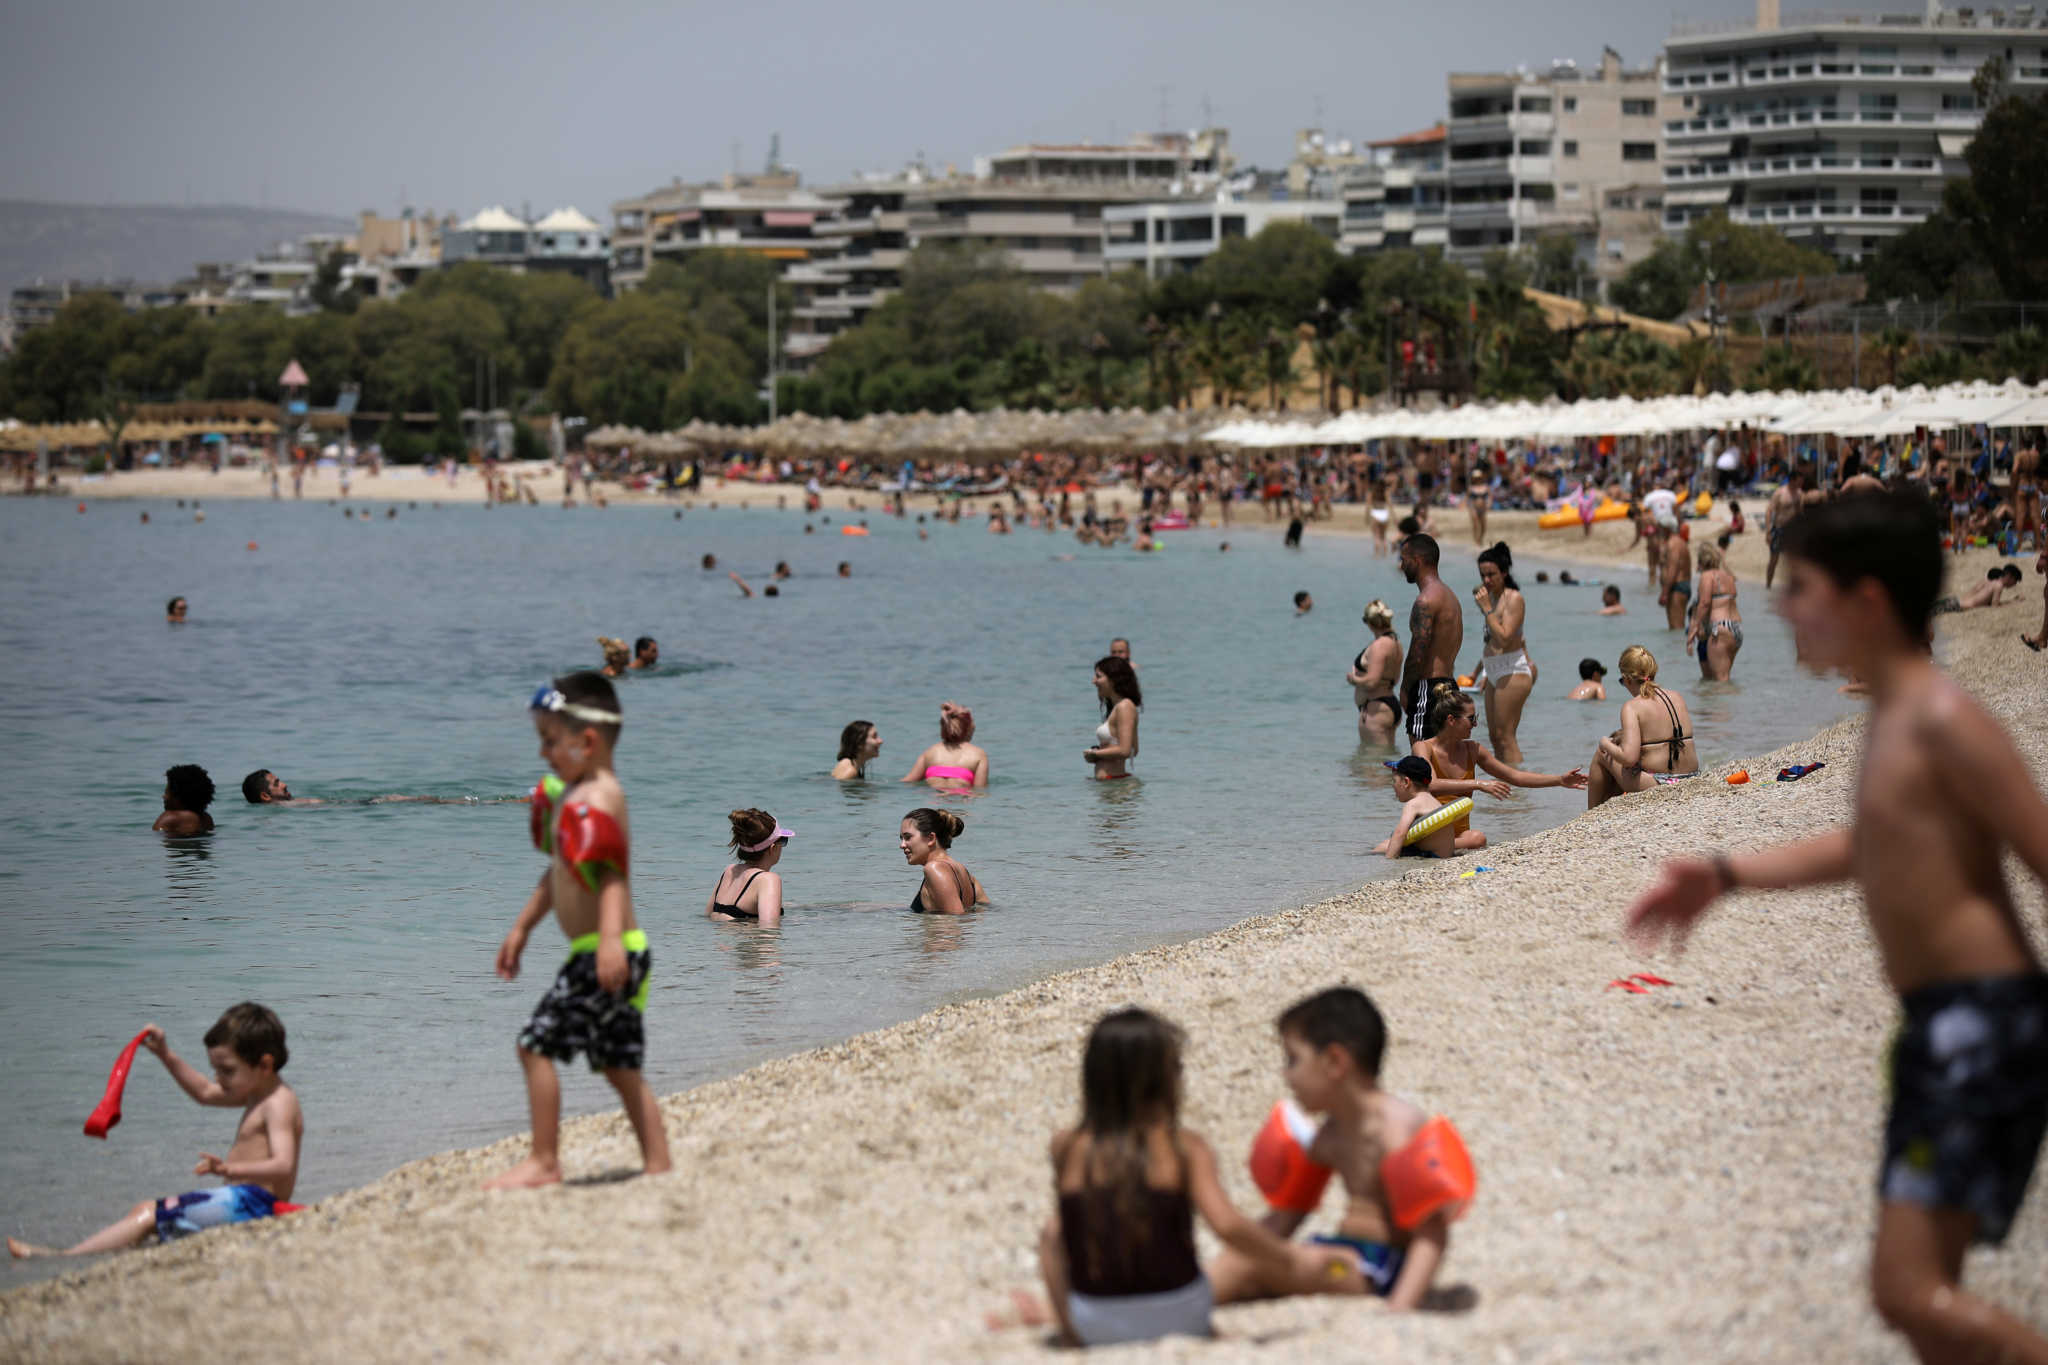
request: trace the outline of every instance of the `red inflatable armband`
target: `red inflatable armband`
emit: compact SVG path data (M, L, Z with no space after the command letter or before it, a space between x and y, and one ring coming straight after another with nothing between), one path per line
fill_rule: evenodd
M609 868L620 876L627 875L628 855L625 837L617 822L605 812L580 801L565 807L559 822L559 852L564 861L573 868L593 893L598 889L604 869Z
M1440 1211L1452 1222L1465 1212L1476 1191L1476 1174L1468 1152L1455 1128L1441 1115L1428 1120L1405 1146L1387 1156L1381 1163L1380 1174L1397 1227L1411 1231Z
M565 785L560 778L550 775L537 783L530 796L530 834L535 848L544 853L553 853L553 819L555 804L565 789Z
M1250 1173L1271 1207L1304 1214L1315 1211L1333 1170L1312 1160L1308 1154L1318 1127L1291 1099L1277 1102L1253 1142L1249 1162Z
M104 1140L111 1129L122 1120L121 1101L136 1052L148 1034L146 1029L130 1041L119 1055L111 1071L105 1092L100 1103L85 1122L83 1132L87 1136Z

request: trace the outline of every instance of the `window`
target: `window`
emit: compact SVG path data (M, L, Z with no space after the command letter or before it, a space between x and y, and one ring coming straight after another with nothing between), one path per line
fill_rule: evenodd
M1581 193L1580 186L1577 182L1567 182L1559 185L1558 189L1559 197L1570 200L1579 198Z
M1942 110L1947 111L1973 111L1979 107L1973 93L1945 93L1942 97Z
M1222 236L1226 238L1236 237L1241 238L1246 235L1246 218L1240 214L1235 216L1225 216L1222 220Z
M1517 149L1519 154L1523 156L1549 156L1551 151L1551 141L1547 139L1524 139L1519 142Z
M1550 97L1538 96L1524 96L1517 101L1517 109L1523 113L1550 113L1552 109L1552 101Z
M1620 239L1606 239L1605 246L1609 258L1619 260L1625 256L1625 243Z
M1563 140L1561 149L1563 157L1576 158L1579 154L1579 143L1575 140Z
M1562 102L1563 112L1569 113L1576 112L1578 104L1576 96L1564 96Z
M1687 95L1682 98L1682 108L1689 110L1694 109L1694 96Z
M1625 99L1621 102L1623 116L1642 117L1653 117L1655 113L1655 101L1650 99Z
M1655 142L1623 142L1622 147L1622 160L1627 161L1645 162L1656 160L1657 151Z

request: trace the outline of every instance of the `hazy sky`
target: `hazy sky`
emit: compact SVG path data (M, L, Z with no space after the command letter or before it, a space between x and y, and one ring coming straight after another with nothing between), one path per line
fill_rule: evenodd
M809 184L901 165L921 150L938 167L1026 141L1116 141L1141 128L1195 126L1207 99L1213 121L1230 129L1239 160L1273 168L1289 158L1294 130L1315 123L1354 139L1392 136L1442 117L1446 71L1500 69L1570 57L1589 64L1610 44L1632 65L1651 62L1675 19L1739 19L1754 13L1753 0L1680 0L1680 7L1632 0L1483 0L1219 3L1116 0L1011 4L744 0L668 5L611 0L412 0L313 5L297 0L6 1L0 56L0 197L111 203L246 203L342 213L412 205L467 214L494 201L539 212L569 202L607 222L609 204L680 176L692 181L763 163L772 131ZM1912 0L1869 8L1918 9Z

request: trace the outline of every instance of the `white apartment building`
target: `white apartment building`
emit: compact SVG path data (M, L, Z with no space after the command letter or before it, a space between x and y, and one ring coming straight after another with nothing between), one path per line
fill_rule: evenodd
M1981 119L1970 81L1988 58L2000 58L2017 90L2038 92L2048 80L2048 11L2033 7L1950 9L1933 2L1920 14L1781 14L1776 0L1759 0L1753 24L1678 29L1666 44L1664 91L1682 105L1663 122L1664 229L1680 234L1695 217L1724 210L1732 221L1774 228L1853 263L1938 209L1945 179L1968 174L1963 155Z
M643 196L613 204L609 273L614 287L622 291L638 288L655 262L711 247L749 251L773 260L802 262L821 253L813 226L839 209L842 203L801 187L793 171L757 176L734 176L714 185L683 185L680 180Z
M1449 241L1446 125L1439 123L1430 128L1367 144L1368 164L1348 177L1342 192L1343 215L1340 245L1347 254L1408 247L1446 247Z
M1573 62L1560 62L1544 73L1451 74L1448 79L1447 169L1449 257L1472 266L1492 250L1516 247L1551 232L1570 232L1588 243L1598 236L1600 209L1610 188L1656 181L1664 105L1676 112L1682 97L1667 93L1656 68L1626 69L1617 53L1607 48L1595 72L1584 72Z
M1102 212L1101 251L1104 270L1141 266L1149 279L1191 271L1229 239L1256 236L1273 222L1303 222L1336 242L1340 233L1344 205L1336 199L1248 200L1221 194L1208 199L1105 206Z

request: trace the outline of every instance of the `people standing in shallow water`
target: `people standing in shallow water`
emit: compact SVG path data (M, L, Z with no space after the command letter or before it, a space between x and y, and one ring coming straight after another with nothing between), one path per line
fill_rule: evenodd
M989 902L988 894L971 872L949 855L950 843L964 831L964 820L953 812L920 807L904 817L899 827L899 847L908 863L923 870L923 880L909 907L912 913L963 914Z
M1105 716L1095 733L1096 745L1084 750L1084 759L1094 767L1094 777L1100 781L1129 777L1128 765L1138 754L1138 723L1142 700L1140 685L1128 660L1111 655L1099 660L1094 669L1093 682Z
M1518 764L1523 760L1518 740L1519 720L1536 681L1537 671L1527 651L1525 635L1526 601L1512 575L1512 553L1504 542L1498 542L1478 556L1481 583L1474 588L1474 599L1482 618L1484 649L1480 661L1490 743L1505 763Z
M152 830L184 837L214 830L214 821L207 809L214 797L215 787L206 771L198 765L175 765L166 770L162 801L163 811L152 825Z
M1428 789L1438 799L1446 802L1481 792L1497 799L1506 798L1510 787L1579 789L1588 785L1588 776L1578 768L1558 775L1531 773L1504 762L1472 738L1476 709L1471 698L1454 686L1437 688L1431 699L1432 736L1414 745L1413 755L1427 759L1435 775ZM1458 849L1485 848L1486 835L1470 828L1470 815L1457 818L1452 825ZM1484 780L1477 776L1482 770L1489 776Z
M782 915L783 882L774 870L793 831L778 824L772 815L756 808L730 811L731 838L728 845L739 859L722 871L706 904L707 918L755 923L768 928L777 925Z
M1623 793L1646 791L1660 782L1698 775L1699 763L1690 711L1683 697L1655 683L1658 665L1650 651L1639 645L1625 649L1619 660L1620 682L1632 696L1622 707L1620 731L1598 742L1587 789L1589 810Z
M940 709L940 740L921 753L912 769L902 781L926 781L943 790L961 790L969 788L984 788L988 785L990 766L987 752L970 742L976 730L971 710L951 702L942 702Z
M1742 619L1737 603L1737 585L1734 574L1726 566L1719 548L1704 545L1698 552L1698 593L1686 644L1689 649L1697 648L1703 679L1724 681L1730 677L1735 657L1743 644Z
M881 753L882 741L878 728L868 720L856 720L843 727L837 759L830 775L836 780L864 779L866 766Z
M1394 631L1392 610L1383 600L1377 598L1366 604L1361 619L1372 631L1375 638L1357 654L1346 674L1346 682L1353 687L1360 737L1388 742L1398 730L1403 713L1394 689L1401 670L1401 649Z
M1419 589L1410 614L1410 639L1402 673L1402 703L1411 744L1429 736L1429 696L1435 684L1457 685L1456 665L1463 641L1463 610L1454 593L1439 578L1440 548L1432 537L1419 532L1405 537L1400 546L1398 563L1406 580Z

